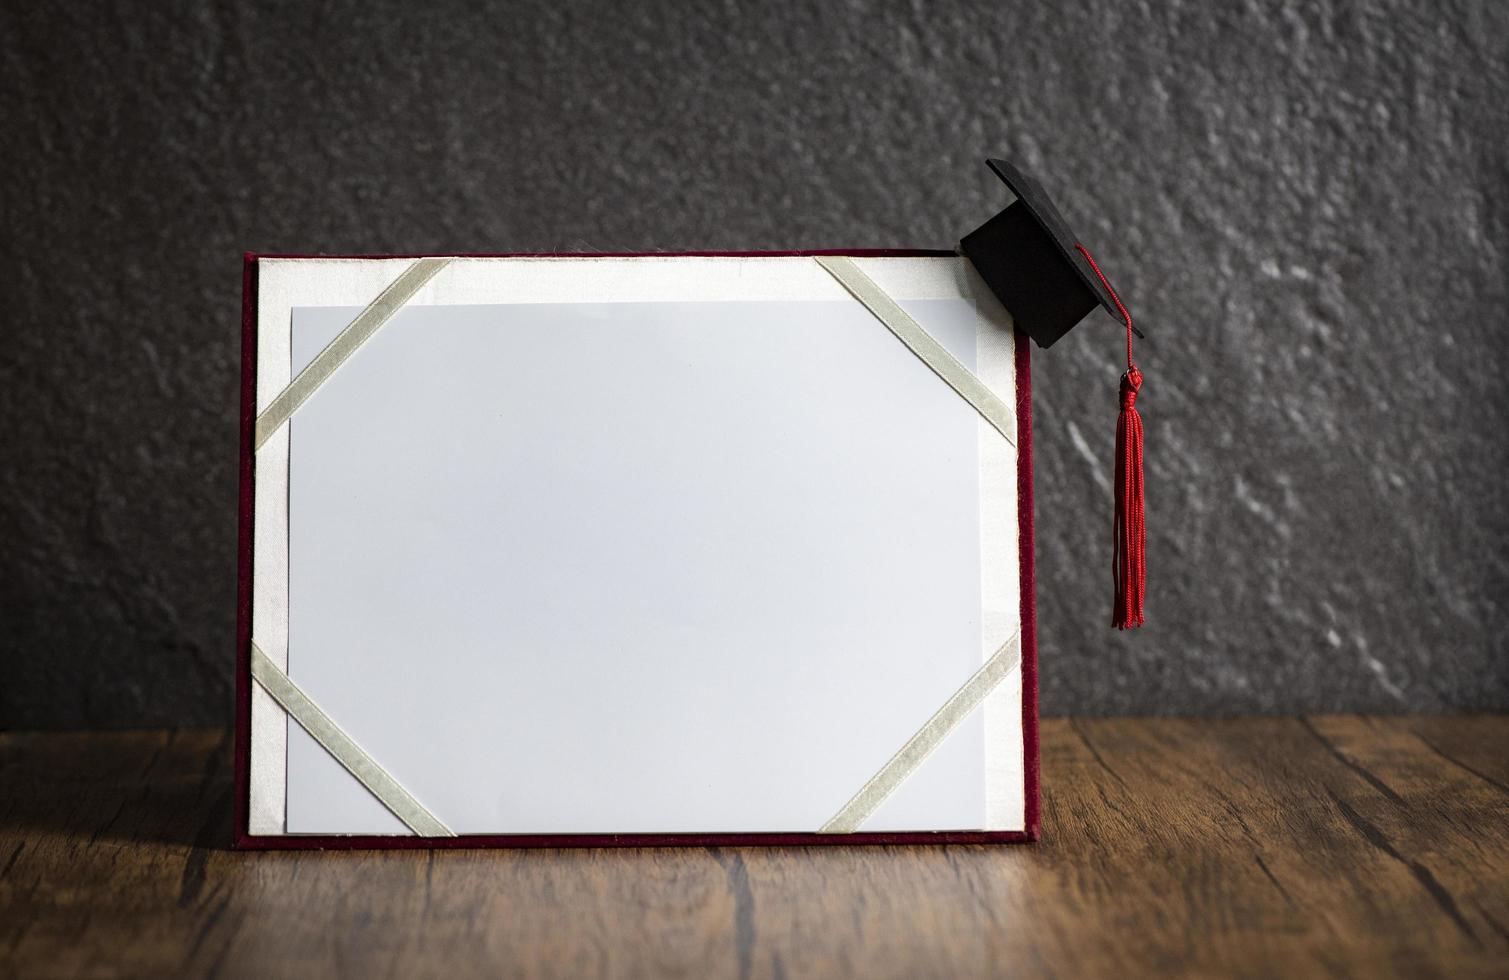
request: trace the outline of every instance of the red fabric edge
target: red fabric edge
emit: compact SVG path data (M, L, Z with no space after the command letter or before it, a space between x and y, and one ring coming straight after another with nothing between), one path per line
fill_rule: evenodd
M248 850L658 847L699 846L814 846L1025 843L1040 839L1040 758L1038 715L1031 417L1030 347L1026 335L1018 331L1015 338L1018 426L1018 469L1024 772L1024 830L829 834L807 833L472 835L448 838L383 835L253 835L249 833L250 677L253 524L257 261L261 259L330 258L345 259L418 258L436 254L370 255L261 254L247 252L243 264L237 638L234 773L235 787L233 847ZM826 249L789 251L621 253L466 253L461 258L794 257L828 255L860 257L945 257L957 254L947 250L864 249Z
M1020 616L1023 750L1024 756L1024 825L1026 840L1039 840L1041 822L1037 644L1035 606L1035 521L1032 446L1032 413L1030 351L1031 346L1026 333L1015 331L1015 360L1017 373L1019 554L1020 565L1019 588L1021 607Z
M937 832L863 833L843 835L806 833L571 834L561 835L469 835L447 838L377 835L363 836L317 835L259 836L239 834L235 843L236 849L259 850L441 849L475 849L498 848L527 849L554 848L559 849L633 847L785 846L789 847L871 845L964 844L996 844L1027 843L1037 839L1028 832L941 831Z
M253 253L243 255L243 290L241 364L241 395L239 425L240 449L238 507L237 630L236 641L234 772L234 845L243 847L249 825L250 731L250 650L252 623L252 586L254 491L254 435L255 415L257 262Z
M247 253L253 259L347 259L358 260L445 257L468 258L648 258L693 257L738 258L837 256L862 257L950 257L959 254L952 250L932 250L871 248L867 249L838 249L743 251L616 252L523 252L501 253L448 253L440 252L401 254Z

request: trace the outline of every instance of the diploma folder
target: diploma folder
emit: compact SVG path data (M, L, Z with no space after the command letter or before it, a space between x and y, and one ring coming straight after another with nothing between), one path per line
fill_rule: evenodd
M557 846L1006 842L1036 839L1039 820L1029 342L969 261L951 251L850 251L615 255L246 256L244 273L236 719L236 845L253 848Z

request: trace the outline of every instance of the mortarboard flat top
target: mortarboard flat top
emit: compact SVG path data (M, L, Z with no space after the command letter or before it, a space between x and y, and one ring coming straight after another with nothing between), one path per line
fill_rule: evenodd
M1078 242L1040 183L1004 160L988 159L987 164L1018 198L1014 203L962 240L961 249L1013 317L1015 323L1041 347L1048 347L1098 305L1120 320L1120 314L1114 296L1076 246Z

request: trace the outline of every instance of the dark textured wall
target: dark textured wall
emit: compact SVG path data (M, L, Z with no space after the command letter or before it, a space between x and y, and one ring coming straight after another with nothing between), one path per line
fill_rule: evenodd
M1509 709L1509 398L1505 239L1509 205L1509 4L1477 3L1084 2L858 3L184 3L138 0L113 5L10 3L0 6L0 542L0 727L216 723L229 717L233 628L240 252L949 246L1007 200L980 160L994 151L1040 173L1154 337L1140 349L1149 450L1150 626L1127 637L1109 631L1109 468L1120 346L1115 323L1099 315L1036 361L1043 707L1053 713Z

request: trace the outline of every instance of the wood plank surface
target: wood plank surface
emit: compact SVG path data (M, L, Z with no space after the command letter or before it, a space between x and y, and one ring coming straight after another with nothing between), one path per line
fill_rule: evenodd
M1375 718L1339 716L1229 720L1063 719L1044 723L1044 841L1020 846L526 851L237 853L227 850L231 799L228 736L214 731L0 735L0 977L596 977L1309 976L1509 977L1509 717Z

